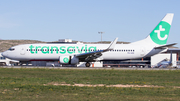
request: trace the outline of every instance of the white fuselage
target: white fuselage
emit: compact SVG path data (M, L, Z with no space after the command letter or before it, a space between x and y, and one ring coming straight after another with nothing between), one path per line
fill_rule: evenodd
M101 50L108 49L106 48L110 45L108 44L26 44L24 45L20 45L12 47L11 48L11 49L4 52L3 53L2 55L7 57L8 58L21 61L58 61L60 56L73 56L78 54L91 52ZM151 56L158 53L162 51L162 49L154 49L154 47L150 45L145 45L127 44L116 44L115 48L101 54L103 55L96 59L99 60L119 60L134 59L146 57Z

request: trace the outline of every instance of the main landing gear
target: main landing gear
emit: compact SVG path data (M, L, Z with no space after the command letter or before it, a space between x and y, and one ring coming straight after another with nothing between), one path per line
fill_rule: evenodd
M90 67L91 64L88 62L86 62L85 66L88 67Z

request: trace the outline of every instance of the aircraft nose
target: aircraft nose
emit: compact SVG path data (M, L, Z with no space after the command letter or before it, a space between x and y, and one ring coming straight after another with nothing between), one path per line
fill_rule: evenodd
M6 52L4 52L0 54L3 56L6 57L8 56L8 53Z

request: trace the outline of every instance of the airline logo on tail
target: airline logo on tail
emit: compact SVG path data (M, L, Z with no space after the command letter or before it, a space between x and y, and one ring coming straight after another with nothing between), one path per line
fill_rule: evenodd
M161 21L150 34L150 36L154 43L155 42L157 44L162 45L166 44L168 38L169 32L171 25L168 23L164 21Z
M174 14L172 13L167 13L166 15L161 21L154 29L150 34L150 37L153 42L159 45L165 45L167 41L169 34L170 29Z

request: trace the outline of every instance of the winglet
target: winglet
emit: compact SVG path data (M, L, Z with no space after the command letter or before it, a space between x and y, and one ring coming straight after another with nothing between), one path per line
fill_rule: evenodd
M118 38L115 38L114 41L111 42L109 48L108 46L107 50L113 50L117 42Z

